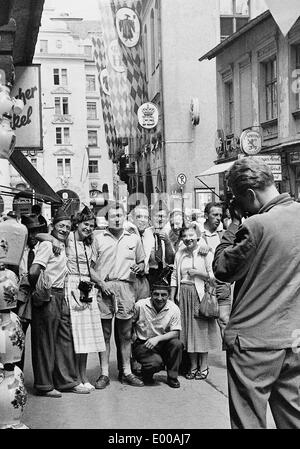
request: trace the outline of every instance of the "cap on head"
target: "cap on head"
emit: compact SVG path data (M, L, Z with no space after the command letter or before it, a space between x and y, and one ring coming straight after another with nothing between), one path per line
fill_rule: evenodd
M35 229L37 229L43 227L44 225L40 223L36 214L27 214L21 216L21 223L26 226L28 230Z
M71 217L61 208L60 208L57 210L52 222L53 224L54 225L59 222L65 220L71 220Z
M165 290L170 291L170 287L171 288L166 280L162 279L157 279L153 285L152 283L151 291L158 290Z

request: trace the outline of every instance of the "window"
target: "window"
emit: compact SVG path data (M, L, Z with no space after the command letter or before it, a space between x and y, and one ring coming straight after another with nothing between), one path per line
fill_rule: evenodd
M62 144L62 129L61 127L57 127L56 130L56 144Z
M40 40L40 53L48 53L48 41L46 40Z
M153 74L155 71L155 29L154 16L154 12L152 8L151 13L150 19L151 27L151 70Z
M64 86L68 85L67 84L67 69L61 69L61 84Z
M54 81L54 85L59 85L59 69L53 69Z
M226 111L225 109L226 125L226 135L228 135L233 134L234 130L234 101L233 82L231 81L225 83L225 105Z
M97 119L97 114L96 103L94 102L88 102L87 105L87 119Z
M56 43L56 47L60 49L61 47L62 49L62 41L61 40L57 40Z
M62 100L62 111L63 115L68 115L69 113L68 103L68 99L67 97L63 97Z
M300 45L296 45L294 48L295 52L295 66L294 64L295 69L296 69L294 74L293 75L293 83L292 85L296 87L295 88L291 90L295 93L296 101L295 108L296 110L300 109Z
M57 159L57 176L71 176L71 159L69 158L61 158Z
M56 144L66 144L66 145L70 144L70 130L69 128L65 128L57 127L56 130Z
M92 46L90 45L84 45L84 54L87 59L92 59Z
M59 85L66 86L67 84L67 69L61 69L55 68L54 70L53 68L54 84L55 85Z
M68 115L69 113L68 102L68 98L66 97L55 97L54 102L55 100L55 114L58 115Z
M89 92L95 92L96 88L95 79L95 75L86 75L86 90Z
M148 79L149 62L148 60L148 40L147 31L147 27L145 24L144 29L144 42L143 40L144 46L145 64L146 82Z
M55 113L56 115L60 115L61 113L61 104L60 97L55 97L54 101L55 103Z
M277 62L276 58L263 63L265 79L265 88L266 116L266 120L270 120L276 118L277 118Z
M248 22L250 17L249 8L249 0L220 0L220 27L221 41L227 38L228 36L237 31Z
M97 173L99 172L98 167L98 160L89 160L89 173Z
M95 130L88 130L88 146L91 147L96 147L98 146L97 135L97 131Z

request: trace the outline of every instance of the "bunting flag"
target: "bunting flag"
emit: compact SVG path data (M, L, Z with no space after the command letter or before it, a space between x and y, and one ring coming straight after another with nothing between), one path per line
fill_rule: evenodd
M145 70L145 63L140 20L142 9L142 4L141 0L112 0L111 5L115 19L115 25L119 38L122 43L121 47L123 55L123 60L127 70L127 78L131 88L131 98L136 129L138 129L138 125L137 112L139 108L144 102L148 101L148 97Z
M112 110L109 87L108 82L107 67L106 54L104 42L102 37L97 37L99 38L92 37L93 51L96 67L98 72L102 109L104 124L107 145L108 149L109 156L112 160L117 150L117 138L113 115Z
M286 36L300 15L300 0L288 0L288 2L284 2L283 0L265 0L267 6L280 29L283 35Z
M115 28L113 15L110 4L110 0L99 0L98 3L100 11L100 19L106 53L106 65L107 71L111 105L115 128L117 137L129 137L132 133L132 111L130 97L130 86L127 81L126 70L122 60L122 54L118 39L118 36Z

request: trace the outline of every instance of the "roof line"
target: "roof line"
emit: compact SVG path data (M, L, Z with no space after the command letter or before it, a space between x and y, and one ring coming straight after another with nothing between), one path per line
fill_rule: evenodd
M269 10L267 10L261 14L250 21L245 25L211 50L205 54L200 58L199 57L199 61L202 61L206 59L210 60L223 50L225 48L242 35L254 27L259 23L267 19L272 16Z

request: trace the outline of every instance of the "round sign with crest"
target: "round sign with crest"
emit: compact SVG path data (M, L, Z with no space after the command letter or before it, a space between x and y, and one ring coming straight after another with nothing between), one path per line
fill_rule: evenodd
M121 41L124 45L128 47L132 47L136 46L139 40L140 36L140 22L139 18L137 14L134 10L130 8L125 7L119 9L116 13L116 27L118 35Z
M240 144L242 149L244 153L250 156L256 155L257 154L261 151L262 145L262 139L261 134L257 131L249 129L242 132L240 139Z
M187 181L187 178L185 174L184 173L180 173L177 177L177 183L181 186L185 185Z

